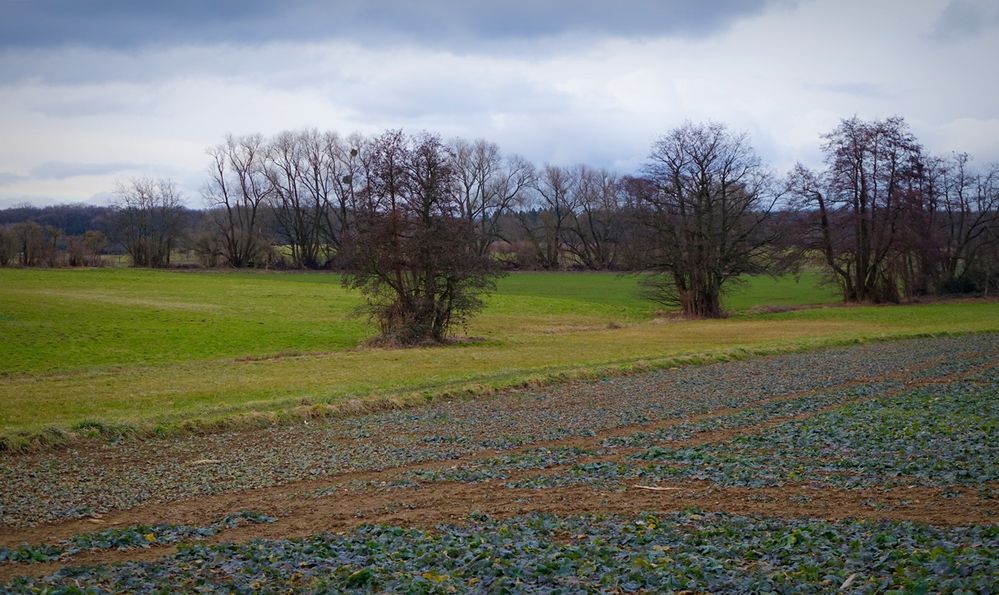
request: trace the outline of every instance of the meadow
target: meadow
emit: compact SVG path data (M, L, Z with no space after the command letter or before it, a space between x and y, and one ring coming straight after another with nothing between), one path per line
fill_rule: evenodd
M202 428L244 420L256 423L288 415L320 415L340 407L356 408L490 391L501 388L577 377L588 378L630 371L804 349L817 346L911 336L999 330L999 303L978 300L882 307L839 307L837 293L814 272L795 277L746 279L726 296L727 320L679 321L658 312L655 304L640 298L634 276L591 273L515 273L503 279L483 310L463 332L476 340L451 346L398 350L365 347L375 330L357 311L360 295L343 288L337 275L318 273L190 272L119 269L89 270L1 270L0 281L0 434L8 447L19 447L40 439L55 441L76 434L173 431L179 428Z

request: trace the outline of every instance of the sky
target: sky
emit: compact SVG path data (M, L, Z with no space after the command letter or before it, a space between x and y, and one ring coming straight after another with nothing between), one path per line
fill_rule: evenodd
M655 138L685 121L716 121L748 133L758 153L778 175L798 162L821 166L821 137L843 118L903 116L927 149L934 153L969 151L979 163L999 162L999 0L560 0L249 0L141 2L130 0L0 0L0 209L17 204L108 203L117 182L142 175L176 180L190 206L200 208L209 160L205 150L226 136L308 128L373 134L392 128L490 140L537 163L587 164L629 174L641 167Z

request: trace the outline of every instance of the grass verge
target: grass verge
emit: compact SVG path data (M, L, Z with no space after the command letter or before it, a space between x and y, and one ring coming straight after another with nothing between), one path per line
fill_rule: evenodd
M86 420L67 426L48 424L38 428L22 429L0 433L0 452L22 452L58 448L94 441L104 442L131 439L167 438L189 434L199 434L257 428L278 424L299 423L318 419L356 415L415 406L439 399L465 399L487 396L504 390L537 389L566 382L587 381L678 367L740 360L755 357L793 353L828 347L927 337L966 334L970 331L944 332L925 332L917 331L882 335L810 339L774 344L740 347L628 360L588 366L568 366L525 373L517 372L501 373L471 381L446 382L439 385L408 390L392 390L312 402L307 398L297 401L275 401L267 404L266 408L162 419L139 418L117 423Z
M465 332L483 340L449 346L400 350L362 347L373 330L353 313L359 297L341 287L338 276L325 274L193 273L141 270L0 270L0 345L11 346L0 360L0 448L10 451L49 447L89 439L109 440L244 427L408 405L430 399L486 394L504 389L862 341L967 332L999 331L999 302L975 301L884 307L825 307L786 311L791 306L834 302L835 297L815 274L795 278L749 278L728 295L729 320L675 321L654 318L655 306L638 298L635 278L609 274L529 273L508 276Z

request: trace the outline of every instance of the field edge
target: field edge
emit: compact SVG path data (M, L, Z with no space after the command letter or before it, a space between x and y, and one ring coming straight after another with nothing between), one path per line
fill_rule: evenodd
M37 430L15 430L0 432L0 456L134 440L174 438L194 434L199 435L244 430L330 418L350 417L379 411L415 407L441 399L472 399L485 397L504 391L541 388L564 383L595 381L605 378L632 375L672 368L703 365L852 345L934 337L965 336L996 332L996 329L928 332L908 329L879 335L786 340L763 346L727 348L653 358L638 357L601 365L570 365L543 369L507 378L489 380L485 377L444 382L437 387L400 391L382 391L359 395L348 395L331 402L312 403L294 398L263 408L216 416L194 417L159 423L106 422L101 420L83 420L68 426L51 424Z

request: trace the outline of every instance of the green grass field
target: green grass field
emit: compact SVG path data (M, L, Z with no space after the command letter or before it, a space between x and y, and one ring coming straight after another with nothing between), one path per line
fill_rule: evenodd
M304 273L177 272L121 269L93 270L0 270L0 434L13 444L50 427L65 429L105 425L167 430L189 420L210 421L251 413L282 414L304 405L364 400L405 400L446 393L476 391L548 379L740 356L749 353L785 351L816 345L922 334L999 330L999 302L978 302L882 307L827 307L778 313L751 313L755 307L836 303L836 290L820 283L817 273L796 278L753 278L735 287L725 301L732 317L716 321L674 321L653 316L657 306L638 297L635 277L584 273L520 273L503 279L484 312L473 320L465 334L483 339L475 344L401 350L370 349L359 346L374 332L368 322L355 314L359 295L342 288L336 275Z

